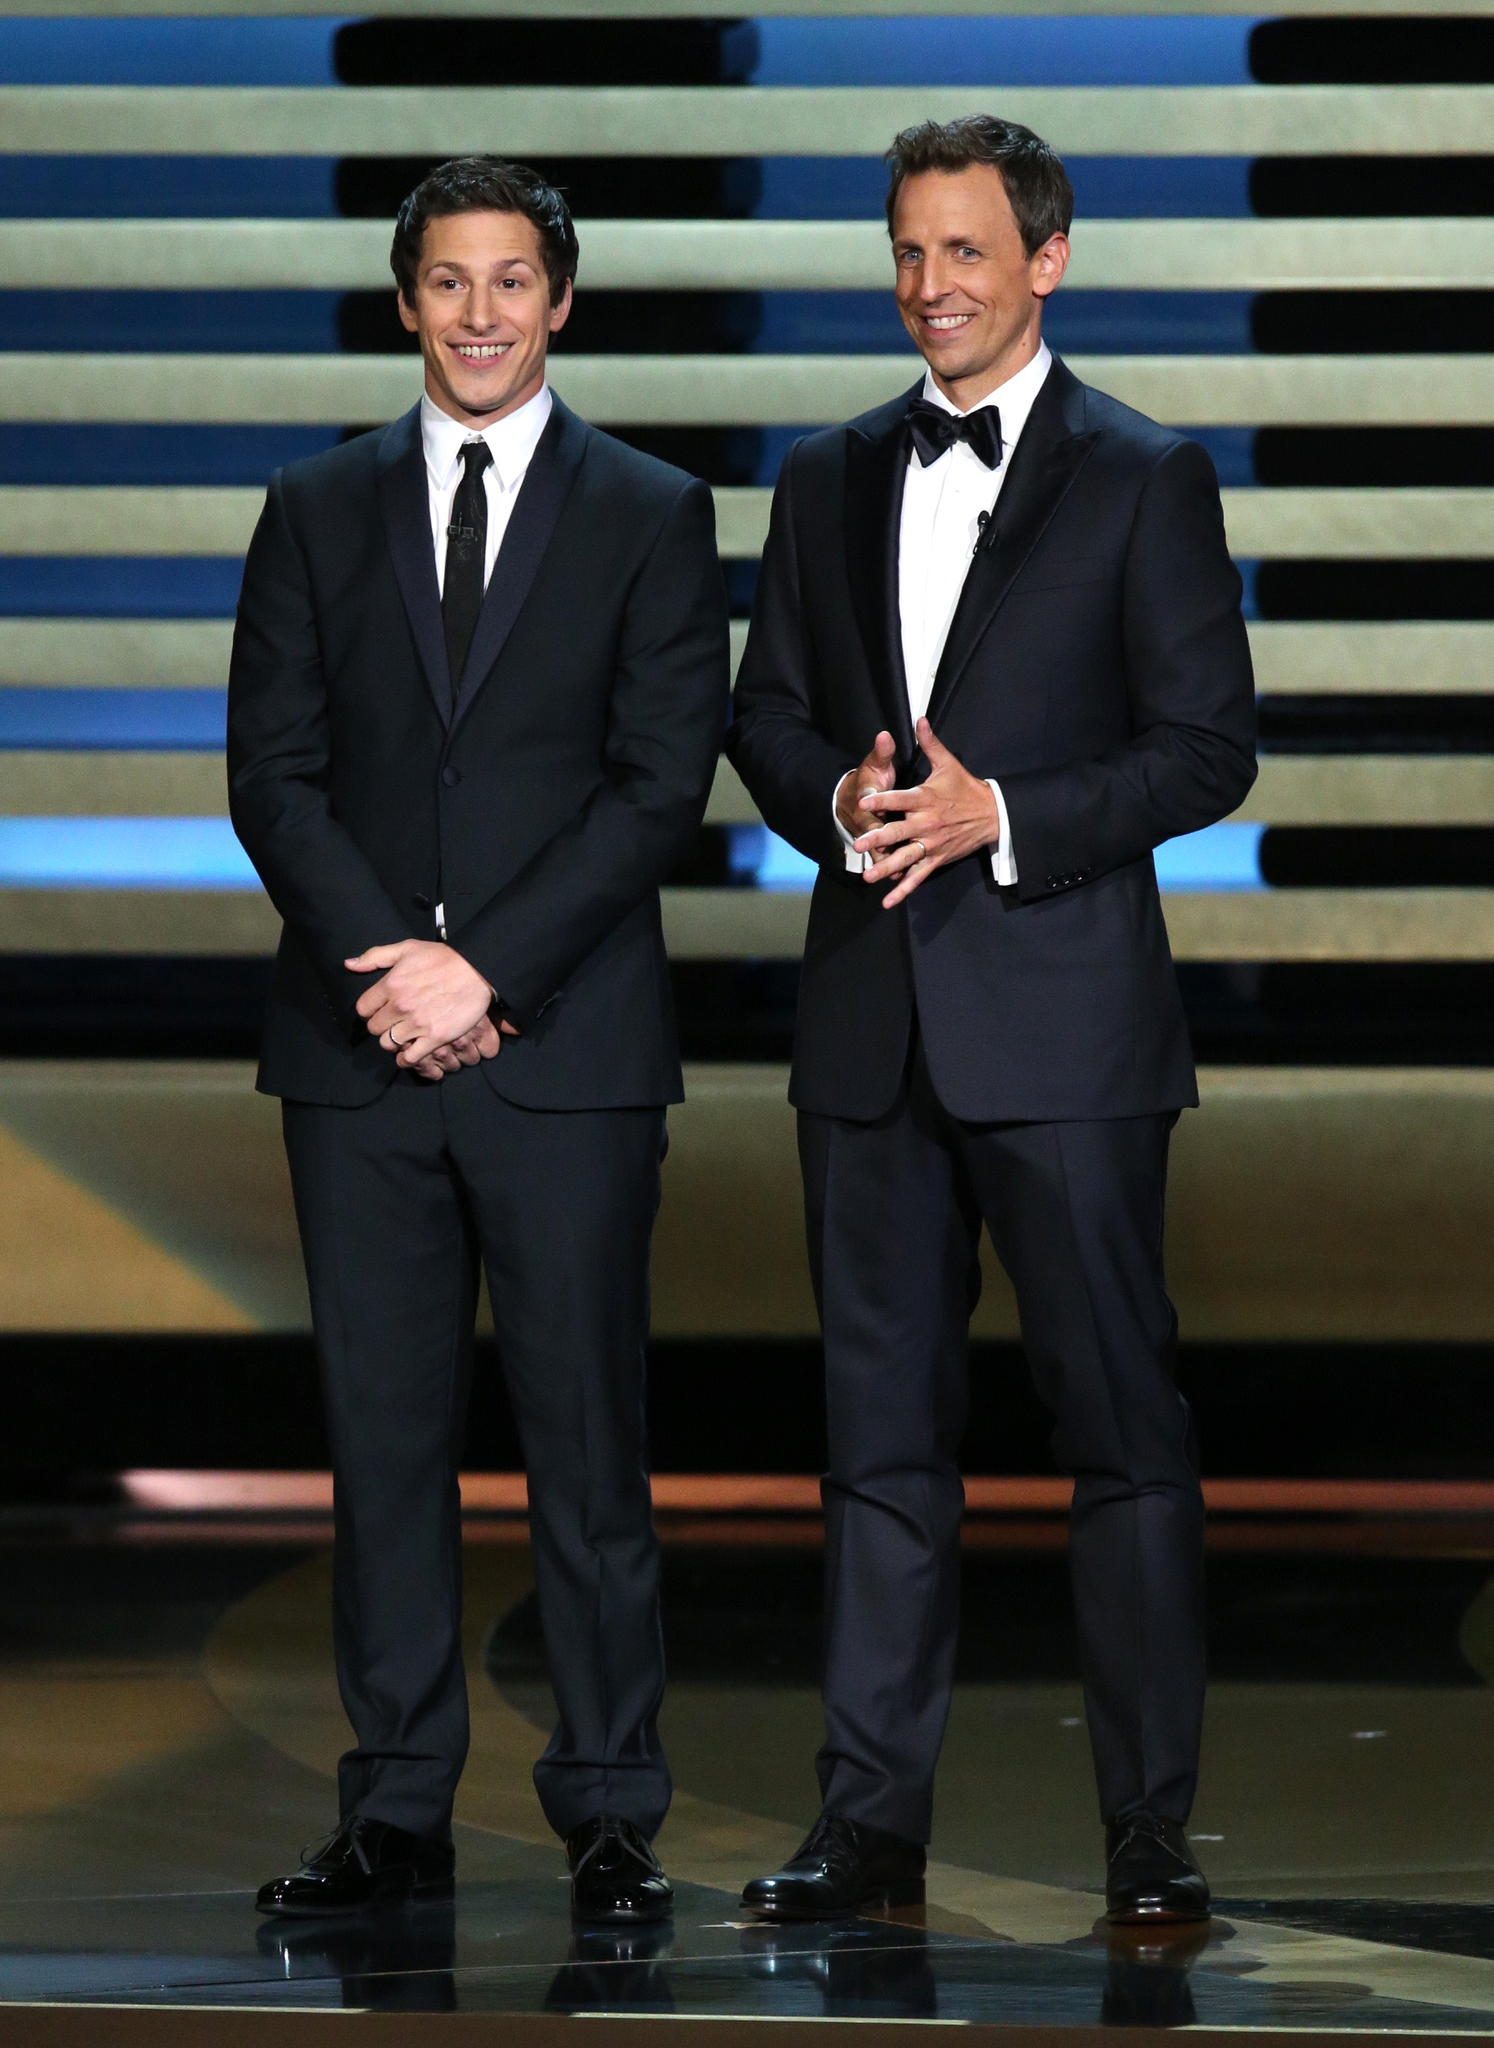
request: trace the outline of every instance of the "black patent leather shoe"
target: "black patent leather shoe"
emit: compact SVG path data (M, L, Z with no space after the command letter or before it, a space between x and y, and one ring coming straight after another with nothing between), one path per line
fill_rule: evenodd
M1114 1924L1206 1920L1211 1913L1209 1887L1179 1823L1142 1812L1107 1827L1107 1919Z
M624 1927L656 1922L669 1918L673 1910L673 1889L647 1840L631 1821L599 1815L581 1824L565 1838L571 1874L571 1903L574 1920L593 1926Z
M452 1845L421 1837L385 1822L360 1816L341 1824L329 1840L304 1861L300 1870L262 1885L256 1901L258 1911L291 1917L319 1917L362 1912L374 1907L416 1899L449 1897L453 1894L454 1850Z
M742 1906L765 1917L784 1920L818 1920L849 1916L868 1904L911 1905L924 1903L926 1855L922 1845L834 1814L823 1813L794 1857L778 1872L752 1880L743 1891Z

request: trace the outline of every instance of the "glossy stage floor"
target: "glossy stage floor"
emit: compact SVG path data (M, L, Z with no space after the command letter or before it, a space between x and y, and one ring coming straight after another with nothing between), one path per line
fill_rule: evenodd
M972 1487L959 1684L941 1771L926 1910L793 1930L752 1923L736 1907L740 1881L790 1851L813 1813L820 1536L809 1482L659 1482L671 1685L664 1725L679 1792L659 1847L679 1889L674 1928L628 1940L572 1932L560 1847L548 1836L528 1779L551 1715L534 1611L520 1484L493 1479L468 1485L467 1634L474 1742L457 1809L457 1902L340 1925L258 1922L252 1889L332 1822L332 1767L346 1737L331 1678L326 1493L321 1480L137 1474L113 1503L57 1515L12 1511L0 1524L0 2042L299 2043L340 2022L368 2040L708 2040L814 2037L833 2021L881 2023L890 2039L941 2022L1054 2038L1108 2026L1415 2035L1494 2034L1494 1487L1215 1487L1211 1498L1211 1692L1201 1793L1191 1828L1218 1898L1212 1926L1163 1939L1107 1934L1101 1918L1101 1855L1072 1637L1059 1489L1039 1481Z

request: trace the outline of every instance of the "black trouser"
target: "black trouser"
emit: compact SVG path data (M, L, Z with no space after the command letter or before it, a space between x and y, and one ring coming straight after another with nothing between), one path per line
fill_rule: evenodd
M968 1318L979 1291L978 1238L982 1217L1017 1294L1024 1346L1040 1394L1055 1417L1054 1452L1075 1483L1069 1547L1088 1719L1103 1818L1113 1820L1140 1809L1184 1821L1195 1791L1204 1690L1202 1501L1191 1416L1172 1379L1177 1323L1162 1277L1162 1225L1168 1139L1176 1115L1050 1124L961 1125L942 1110L916 1038L905 1084L892 1110L874 1125L801 1114L799 1126L811 1263L825 1340L829 1434L826 1511L825 1742L817 1764L826 1809L920 1842L929 1840L934 1772L950 1705L958 1621L959 1533L964 1494L956 1460L966 1414Z
M665 1679L643 1408L649 1241L658 1201L665 1114L659 1108L541 1114L500 1099L479 1069L466 1069L436 1085L402 1076L375 1102L358 1110L285 1103L284 1130L307 1269L335 1477L335 1638L340 1692L358 1743L340 1762L341 1815L371 1815L429 1837L445 1838L468 1743L468 1707L460 1643L461 1549L457 1475L469 1388L479 1254L486 1268L501 1360L525 1452L538 1603L560 1724L533 1775L546 1816L560 1835L602 1812L630 1819L651 1837L668 1808L672 1786L655 1725Z

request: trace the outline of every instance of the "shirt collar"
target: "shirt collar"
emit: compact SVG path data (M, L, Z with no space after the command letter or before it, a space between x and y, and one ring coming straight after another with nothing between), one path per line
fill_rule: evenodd
M423 392L420 403L420 423L423 451L431 482L438 490L450 487L460 463L462 446L479 437L488 444L494 471L505 491L512 490L523 477L554 406L547 382L533 398L480 432L446 413Z
M1003 384L983 398L971 411L993 406L1000 410L1003 448L1008 456L1018 439L1054 360L1046 343L1042 343L1033 359ZM931 403L956 416L963 416L962 411L936 385L930 372L926 372L922 396Z

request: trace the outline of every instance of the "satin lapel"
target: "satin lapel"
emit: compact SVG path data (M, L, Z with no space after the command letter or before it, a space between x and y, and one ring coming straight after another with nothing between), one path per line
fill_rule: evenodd
M556 399L518 495L491 574L461 680L452 721L453 727L463 718L496 663L524 603L547 550L584 454L587 429L582 421Z
M389 550L422 668L443 724L450 722L451 691L432 536L429 493L417 406L391 424L383 436L378 459L377 491Z
M896 742L899 763L911 764L916 751L903 661L898 582L900 521L908 460L903 423L907 396L883 413L888 425L869 435L857 429L848 429L846 447L846 497L844 522L847 570L854 610L885 724Z
M1094 447L1097 435L1077 432L1083 421L1083 388L1061 363L1055 362L1022 433L995 508L996 539L974 555L947 637L926 716L935 730L976 648L999 611L1014 582Z

